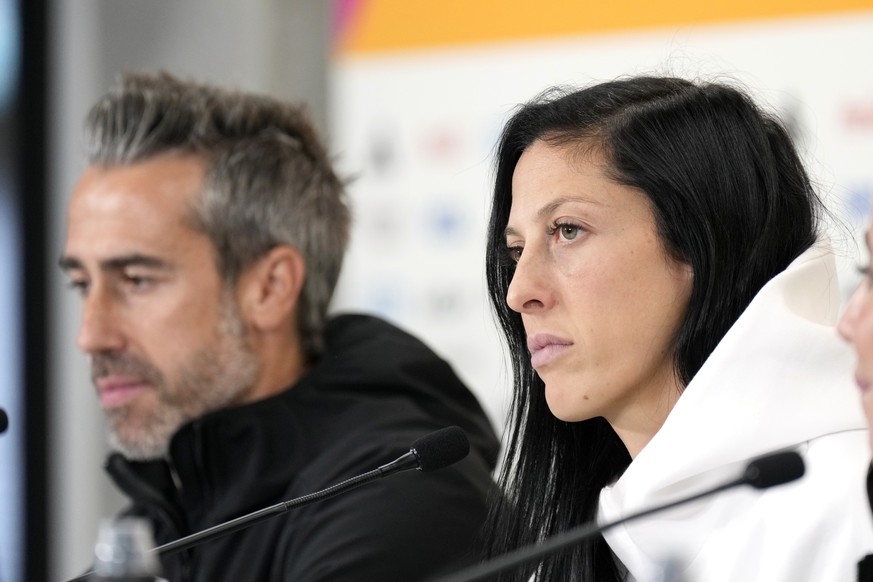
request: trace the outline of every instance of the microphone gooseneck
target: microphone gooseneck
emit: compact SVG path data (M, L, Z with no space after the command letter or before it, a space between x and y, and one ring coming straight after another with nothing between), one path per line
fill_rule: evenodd
M464 458L469 453L469 443L465 433L460 427L452 426L435 431L416 440L409 451L397 459L368 472L351 478L322 490L264 508L157 547L152 552L163 556L185 550L214 538L247 528L259 522L292 509L334 497L364 484L405 470L418 469L424 472L436 470L450 465ZM93 572L89 572L67 582L74 582L87 579Z
M363 474L356 476L317 492L276 504L160 546L154 550L161 555L167 555L184 550L210 539L246 528L260 521L292 509L334 497L371 481L399 472L417 468L423 470L425 466L435 466L443 457L436 452L457 446L457 444L444 447L443 442L456 442L461 437L466 444L467 438L463 430L457 427L447 427L420 438L413 444L413 448L393 462ZM455 458L445 464L450 464L465 456L470 447L467 443L467 451L461 456ZM416 452L415 445L421 446L422 440L427 444ZM432 454L439 459L432 459L427 456Z
M728 489L743 485L749 485L760 490L793 481L801 477L805 472L803 458L797 452L789 451L769 454L750 461L739 478L684 498L648 508L602 525L594 523L584 524L557 534L539 543L527 546L438 579L432 582L469 582L485 579L499 573L543 557L584 541L624 523L700 499Z

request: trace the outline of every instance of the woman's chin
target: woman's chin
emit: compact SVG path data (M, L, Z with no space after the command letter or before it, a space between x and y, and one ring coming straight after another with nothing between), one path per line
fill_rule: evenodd
M546 391L546 403L552 415L557 419L566 422L577 422L589 419L598 416L589 403L587 396L569 395L558 389L550 389L547 384Z

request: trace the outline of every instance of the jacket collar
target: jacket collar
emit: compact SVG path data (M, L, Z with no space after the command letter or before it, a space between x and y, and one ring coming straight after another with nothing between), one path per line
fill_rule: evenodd
M290 390L270 398L243 406L211 413L184 425L172 438L168 459L143 462L127 460L117 453L110 456L106 468L120 489L136 503L162 513L173 522L183 535L191 524L218 523L262 507L282 497L298 469L313 453L296 445L304 439L295 438L294 407L289 402ZM293 389L306 389L302 384Z

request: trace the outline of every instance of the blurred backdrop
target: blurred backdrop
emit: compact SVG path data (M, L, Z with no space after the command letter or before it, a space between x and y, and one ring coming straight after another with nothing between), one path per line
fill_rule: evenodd
M79 130L88 108L122 70L162 68L183 76L260 91L307 104L348 182L356 226L333 309L377 312L424 338L455 367L480 397L499 431L503 426L510 380L484 290L483 251L493 148L502 125L515 106L554 84L579 85L627 74L652 73L741 82L787 121L826 200L848 229L831 229L841 256L841 282L847 294L858 280L853 268L860 258L856 234L869 211L873 182L873 0L745 0L718 2L620 0L596 6L570 0L413 2L393 0L46 0L42 37L37 24L13 37L4 24L7 9L17 23L14 0L0 0L0 67L8 67L3 51L30 36L43 39L44 138L21 131L9 151L29 151L44 159L44 183L38 191L22 190L18 201L31 200L25 211L11 209L0 196L0 281L7 283L28 263L30 288L10 284L8 294L0 293L0 322L14 322L13 315L28 315L1 348L0 406L10 412L11 430L0 437L0 581L70 578L89 564L99 519L114 513L121 501L101 473L105 449L102 420L84 359L72 344L78 324L77 302L55 265L63 241L65 201L83 168ZM18 245L28 248L24 225L37 225L42 254L32 262ZM43 341L23 344L26 354L16 352L17 338L33 324ZM45 295L39 310L23 312L24 297ZM27 401L37 411L28 424L17 420ZM26 577L26 553L43 564L28 567L40 577ZM40 503L25 504L26 491Z

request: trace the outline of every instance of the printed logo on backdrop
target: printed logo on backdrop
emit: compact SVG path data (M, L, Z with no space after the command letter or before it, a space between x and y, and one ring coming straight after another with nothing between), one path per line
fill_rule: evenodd
M396 174L398 150L398 133L395 127L386 120L369 130L367 138L367 166L371 178L385 178Z
M861 100L851 101L842 105L841 112L841 120L845 129L851 131L867 133L873 135L873 96L870 96L867 100Z
M865 227L871 212L871 201L873 201L873 180L849 185L842 197L843 202L842 204L844 212L841 214L851 221L851 226L857 228L861 228Z
M468 214L467 209L459 204L452 202L452 198L447 195L431 195L428 204L424 207L422 221L433 240L438 246L439 252L446 252L446 245L457 247L471 242Z
M368 311L374 314L382 316L393 321L399 321L403 319L404 313L404 281L398 277L382 277L369 283L364 293L365 298L364 303Z
M420 149L423 159L426 163L442 165L465 161L464 152L467 142L465 129L457 124L444 123L427 130L420 136Z
M779 116L795 146L802 151L808 142L808 133L802 115L802 109L800 105L802 100L795 96L790 94L783 101L780 107Z
M851 226L858 230L862 239L873 205L873 93L866 96L847 98L836 105L836 116L840 136L846 145L846 149L839 161L848 160L849 167L844 171L846 175L841 176L841 189L838 193L841 197L842 216L851 222Z
M376 201L367 201L367 204L360 204L356 206L360 238L359 243L376 246L380 249L389 250L395 249L398 241L403 239L406 235L403 228L404 223L408 218L399 199L399 195L389 196Z
M423 281L417 289L413 289L404 273L400 273L395 276L385 275L375 277L365 284L362 291L363 305L367 311L398 322L409 321L417 321L434 328L452 327L469 318L472 309L478 306L478 302L470 300L470 290L457 281L447 284L445 280L438 277ZM481 313L475 312L475 316L480 318Z

